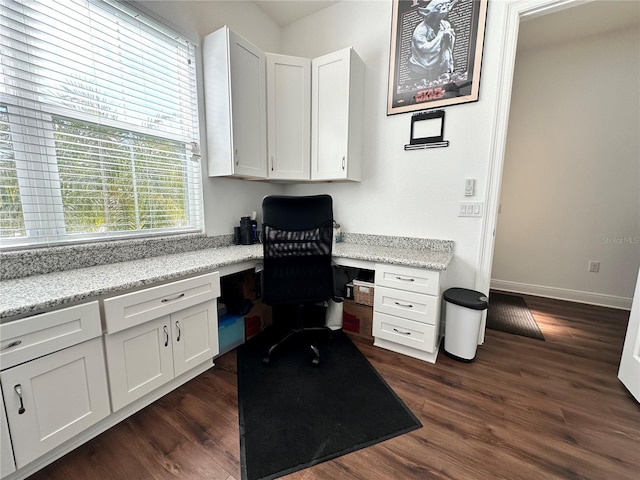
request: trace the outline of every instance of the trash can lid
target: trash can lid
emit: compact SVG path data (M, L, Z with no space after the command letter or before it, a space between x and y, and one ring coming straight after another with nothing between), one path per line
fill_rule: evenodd
M480 292L463 288L449 288L444 293L444 297L445 301L461 306L476 310L485 310L488 306L488 300L487 296Z

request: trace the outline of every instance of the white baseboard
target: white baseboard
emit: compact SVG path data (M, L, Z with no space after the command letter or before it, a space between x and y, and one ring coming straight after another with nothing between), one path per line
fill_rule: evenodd
M529 295L537 296L608 307L626 310L631 310L632 298L621 297L617 296L580 291L568 289L535 285L496 279L491 279L490 286L491 289Z

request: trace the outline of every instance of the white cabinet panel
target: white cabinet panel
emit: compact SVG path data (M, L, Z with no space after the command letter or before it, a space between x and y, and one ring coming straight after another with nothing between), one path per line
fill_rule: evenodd
M311 59L267 53L266 58L267 85L268 153L268 178L275 180L310 180L311 92Z
M179 375L215 356L219 353L217 310L216 300L186 309L171 315L171 323L174 330L173 339L173 353L175 376Z
M105 336L105 343L112 405L115 411L151 392L165 383L174 378L170 317L166 316L110 335Z
M312 180L344 180L361 181L362 124L363 114L364 65L352 48L347 48L312 60L312 134L311 138Z
M250 178L266 178L267 169L266 138L266 87L265 54L256 47L224 26L219 30L205 37L203 47L204 80L208 154L208 176L234 176Z
M6 404L7 414L17 468L20 468L96 423L110 413L108 392L101 338L91 340L3 371L0 375Z

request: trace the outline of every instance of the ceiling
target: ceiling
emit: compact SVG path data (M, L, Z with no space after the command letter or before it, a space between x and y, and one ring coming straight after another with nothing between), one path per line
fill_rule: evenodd
M586 36L629 27L640 24L640 3L636 0L597 0L549 14L525 20L520 25L518 49L524 49L547 46ZM301 0L255 0L254 3L260 8L272 19L282 27L286 26L339 2L337 1Z
M304 0L255 0L254 3L268 15L268 16L282 27L284 27L300 19L315 13L338 2L334 1Z
M539 48L577 39L588 36L640 25L640 2L633 0L600 0L587 3L530 19L523 20L520 25L518 41L518 49Z

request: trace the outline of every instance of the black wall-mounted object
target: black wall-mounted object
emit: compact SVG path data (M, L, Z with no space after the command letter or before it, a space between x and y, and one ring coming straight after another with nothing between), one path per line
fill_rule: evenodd
M448 146L449 142L444 139L444 124L445 112L442 110L423 112L412 115L411 122L410 143L405 146L405 150L410 150L427 148L444 147Z

